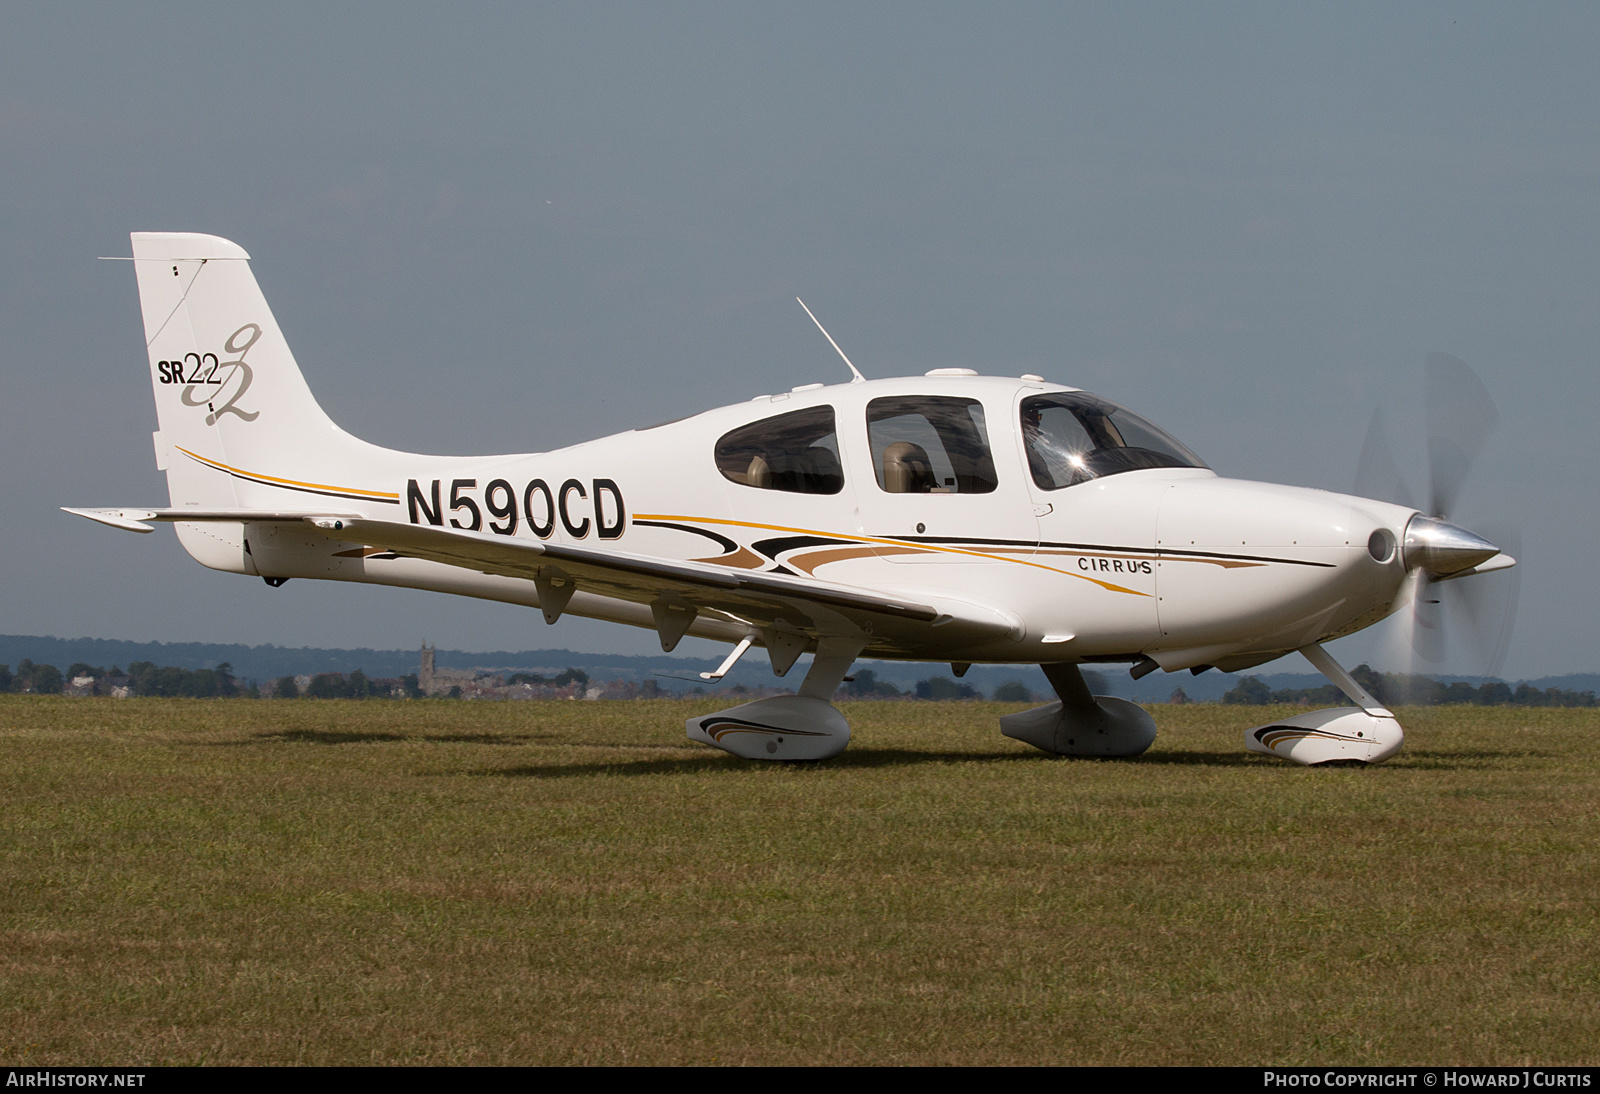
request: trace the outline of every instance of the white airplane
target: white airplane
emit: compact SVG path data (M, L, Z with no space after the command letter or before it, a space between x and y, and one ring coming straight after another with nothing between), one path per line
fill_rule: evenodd
M804 651L815 655L797 691L687 720L688 736L750 759L821 760L844 750L851 730L831 700L857 657L950 662L958 676L972 663L1040 663L1060 701L999 719L1003 733L1056 755L1126 757L1142 753L1157 735L1153 719L1133 702L1089 694L1079 664L1133 661L1135 678L1155 670L1238 671L1298 650L1356 703L1248 729L1246 747L1301 763L1379 762L1395 754L1404 739L1398 721L1323 650L1322 643L1363 629L1422 596L1429 583L1509 568L1515 561L1483 538L1408 506L1315 490L1221 478L1175 438L1117 404L1031 375L1005 379L947 368L905 378L815 384L551 452L478 457L431 456L383 449L346 434L323 412L308 387L238 245L199 233L133 233L132 245L157 411L156 466L167 474L170 507L66 510L117 528L149 533L152 522L171 522L184 548L204 566L280 584L294 578L353 581L422 589L538 607L549 624L568 613L654 629L667 652L686 634L733 644L731 655L707 679L719 679L751 646L763 646L780 678Z

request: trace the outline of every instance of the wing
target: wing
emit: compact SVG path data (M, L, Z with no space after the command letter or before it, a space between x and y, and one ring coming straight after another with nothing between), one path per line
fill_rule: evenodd
M586 590L634 602L651 603L665 596L755 622L770 624L789 614L777 609L797 603L808 603L851 614L860 613L932 624L942 615L935 607L838 585L779 574L734 570L704 563L664 559L599 548L545 543L484 533L364 519L319 518L309 522L326 536L349 543L382 548L402 555L514 578L570 580Z
M871 646L914 644L936 626L944 638L971 641L1018 634L1019 620L1007 613L962 600L939 597L908 599L888 593L793 576L725 568L705 563L664 559L601 548L539 542L484 533L364 519L317 518L308 523L331 538L449 565L539 582L542 604L555 583L653 607L659 629L681 631L702 611L759 629L770 646L775 629L812 639L825 635L858 634Z
M908 651L922 644L931 628L939 628L941 644L978 642L1004 637L1021 637L1021 621L1009 612L964 598L919 594L913 598L813 579L634 554L610 549L543 542L441 527L374 520L332 510L306 511L159 509L66 509L113 527L148 532L148 522L302 522L333 540L480 572L536 582L548 618L557 617L574 589L651 606L659 627L674 643L698 613L706 612L759 631L768 646L781 631L807 642L825 635L860 635L882 652Z

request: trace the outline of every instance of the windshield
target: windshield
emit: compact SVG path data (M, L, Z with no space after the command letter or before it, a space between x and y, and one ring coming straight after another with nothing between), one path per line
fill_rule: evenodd
M1205 464L1189 449L1151 423L1106 400L1081 392L1064 392L1029 397L1022 402L1021 422L1031 475L1041 489L1054 490L1125 471L1167 467L1206 468Z

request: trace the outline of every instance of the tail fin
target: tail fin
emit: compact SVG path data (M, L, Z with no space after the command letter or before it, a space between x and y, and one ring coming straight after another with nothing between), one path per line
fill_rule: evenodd
M283 503L271 480L310 477L322 482L360 463L375 450L338 429L313 397L248 266L249 255L234 243L214 236L185 233L132 233L132 244L160 432L156 437L158 461L166 466L172 505L241 506ZM242 471L244 475L220 473L219 469Z
M307 502L310 494L382 502L397 497L372 480L382 469L384 451L353 438L336 427L313 397L248 266L249 255L234 243L214 236L186 233L133 233L131 239L160 431L155 436L158 467L166 472L172 507L269 508ZM238 564L230 542L219 559L200 555L216 553L179 527L184 545L204 563L234 570Z

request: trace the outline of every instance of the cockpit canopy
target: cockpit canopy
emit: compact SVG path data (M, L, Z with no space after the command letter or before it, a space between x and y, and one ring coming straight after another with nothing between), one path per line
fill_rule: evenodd
M947 395L897 395L873 399L866 405L866 429L877 489L890 494L979 494L994 492L1000 483L981 400ZM1205 464L1181 443L1147 421L1110 402L1084 392L1057 392L1030 396L1021 402L1020 423L1031 476L1040 489L1055 490L1125 471L1153 468L1206 468ZM725 433L715 444L715 462L723 477L742 486L800 494L838 494L845 486L834 407L823 404L769 417Z
M1192 451L1153 424L1115 404L1084 392L1059 392L1033 396L1022 400L1021 423L1031 476L1040 489L1055 490L1125 471L1153 468L1203 468L1207 466Z

